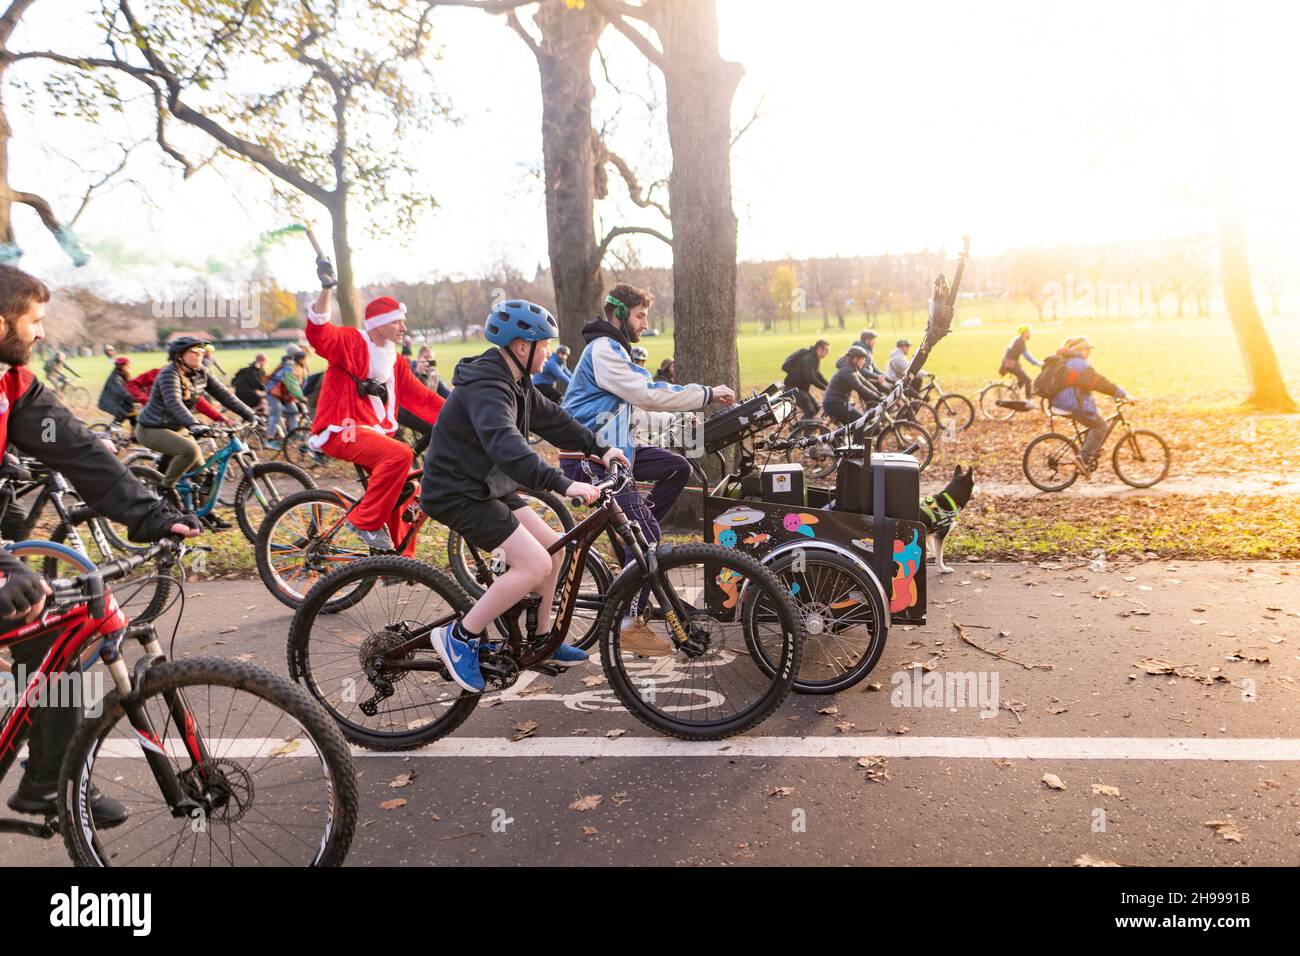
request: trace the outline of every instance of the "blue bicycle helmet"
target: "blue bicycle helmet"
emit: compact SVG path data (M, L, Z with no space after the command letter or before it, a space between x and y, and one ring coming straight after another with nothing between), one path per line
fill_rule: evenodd
M551 314L544 308L536 304L522 300L508 300L491 313L485 323L485 338L492 344L504 347L517 338L531 342L537 342L558 337L559 333L558 326Z

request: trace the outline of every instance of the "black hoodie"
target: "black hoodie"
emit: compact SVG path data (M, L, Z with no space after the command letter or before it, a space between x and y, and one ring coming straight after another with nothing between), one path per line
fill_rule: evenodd
M435 505L457 496L483 500L500 498L520 488L552 491L562 495L571 482L558 468L551 466L529 446L525 436L528 429L557 446L601 457L607 450L586 427L540 393L516 379L499 350L494 347L479 355L459 361L451 381L454 387L433 428L421 485L421 504L425 511L438 510Z

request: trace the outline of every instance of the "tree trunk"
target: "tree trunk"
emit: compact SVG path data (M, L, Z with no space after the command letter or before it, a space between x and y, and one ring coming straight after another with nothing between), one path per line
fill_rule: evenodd
M581 348L581 329L600 309L600 264L596 259L597 242L594 230L595 162L591 116L594 87L591 81L591 59L606 21L593 10L568 10L562 0L545 0L534 19L542 33L542 45L534 48L539 68L542 102L542 137L549 258L561 341L575 348Z
M658 0L646 9L662 44L672 169L669 187L672 213L675 346L679 381L739 385L735 299L737 264L737 220L733 209L730 178L731 102L743 70L740 65L722 60L719 53L717 16L714 0Z
M337 285L335 291L342 324L359 328L361 312L355 281L351 250L348 235L347 194L342 184L328 209L331 219L332 238L334 249Z
M1251 391L1243 404L1262 411L1295 412L1298 406L1288 393L1271 340L1259 314L1251 284L1247 257L1245 228L1242 215L1233 195L1221 195L1218 204L1222 280L1225 305L1236 336L1251 383Z

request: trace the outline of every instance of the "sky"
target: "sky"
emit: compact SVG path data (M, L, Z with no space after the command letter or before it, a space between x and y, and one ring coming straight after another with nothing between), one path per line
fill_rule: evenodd
M733 148L733 189L742 259L874 254L955 247L967 232L978 255L1018 246L1175 237L1213 232L1210 173L1217 143L1232 142L1254 256L1285 261L1300 245L1300 132L1288 102L1300 86L1300 61L1290 48L1300 28L1300 5L1282 3L1140 2L940 2L718 0L721 53L746 69L734 104L733 127L755 120ZM528 272L546 260L538 76L533 56L497 16L449 8L436 14L436 83L456 116L427 137L393 145L415 159L425 186L440 203L403 241L356 237L356 268L362 282L477 273L503 257ZM76 227L95 259L76 276L115 287L177 281L210 261L246 269L259 234L286 223L259 177L242 168L208 168L184 182L147 144L132 155L129 182L94 200ZM12 184L44 193L67 209L89 173L116 162L112 141L125 135L130 121L112 116L96 126L19 107L10 95ZM596 63L596 120L647 181L666 174L669 162L661 81L626 40L609 30L601 44L617 93ZM14 48L94 41L90 20L67 16L83 0L41 0L20 29ZM74 272L32 213L15 213L26 267L65 282ZM276 247L267 264L288 288L311 284L311 257L299 239ZM665 227L657 215L632 207L615 180L613 198L597 205L601 227L628 223ZM668 247L648 239L636 245L643 262L668 265ZM43 67L22 63L20 76L38 79Z

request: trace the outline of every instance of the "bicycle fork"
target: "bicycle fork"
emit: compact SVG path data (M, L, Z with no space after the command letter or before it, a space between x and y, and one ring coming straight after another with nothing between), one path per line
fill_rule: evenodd
M165 657L151 625L143 625L133 636L141 638L145 654L131 673L120 653L121 640L130 632L126 631L106 641L101 656L108 669L145 758L174 817L202 818L210 808L210 803L199 801L186 794L150 716L138 692L148 668ZM198 778L206 788L210 780L211 757L183 691L171 690L163 693L171 721L181 730L184 747ZM76 799L88 800L89 780L83 777Z

